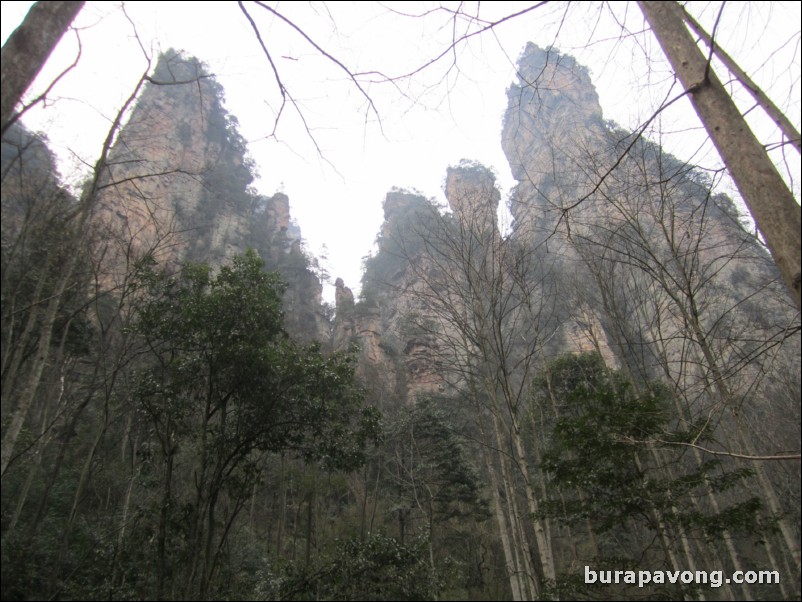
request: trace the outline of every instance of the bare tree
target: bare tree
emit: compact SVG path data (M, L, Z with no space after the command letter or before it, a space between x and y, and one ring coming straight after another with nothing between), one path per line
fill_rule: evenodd
M449 169L446 191L454 214L441 214L432 206L395 241L406 267L408 287L394 294L411 299L405 317L420 339L427 339L431 356L425 362L436 366L447 390L457 392L472 404L480 436L481 450L494 490L492 497L509 573L511 592L516 599L530 599L544 594L545 587L556 582L556 563L549 524L538 515L538 498L544 486L541 473L533 469L528 431L527 400L529 383L542 358L543 350L556 327L552 320L554 298L547 283L548 263L527 243L504 238L495 217L500 197L494 186L494 176L483 166L468 163ZM529 548L535 547L534 563Z

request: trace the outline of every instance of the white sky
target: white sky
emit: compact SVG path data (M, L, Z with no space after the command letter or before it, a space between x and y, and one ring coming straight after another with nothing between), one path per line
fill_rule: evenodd
M257 189L268 196L281 189L290 196L291 212L314 254L326 244L332 280L339 276L357 292L362 258L370 253L382 220L382 200L391 186L410 188L443 201L442 184L447 167L466 157L496 169L505 196L514 183L500 145L501 121L516 59L528 40L543 47L553 44L590 68L606 117L634 130L664 98L673 80L658 45L645 30L641 14L634 3L571 3L550 3L472 39L456 50L457 67L449 71L450 56L414 77L394 84L363 84L377 107L382 126L343 71L321 56L300 35L256 5L246 4L261 31L286 86L296 99L322 152L320 156L291 106L286 107L275 138L269 138L279 97L273 73L248 23L235 2L134 2L124 5L147 51L155 56L160 49L180 48L206 62L226 91L226 108L236 116L260 172ZM57 84L46 107L33 109L23 120L29 128L45 132L62 163L62 176L76 183L95 159L111 119L147 65L119 2L89 2L74 23L83 46L79 66ZM430 3L287 2L270 4L302 28L310 38L355 72L377 70L392 76L409 72L446 49L453 33L447 13L439 11L415 19L392 11L420 14L439 5ZM718 40L800 128L800 3L738 3L726 4L718 29ZM720 163L685 100L660 116L664 146L682 158L715 169ZM76 33L67 34L28 95L35 96L76 56ZM30 2L2 2L2 40L21 22ZM480 18L494 20L532 5L524 2L482 2ZM721 3L688 3L692 11L710 32ZM779 142L779 135L757 109L750 113L764 143ZM799 199L800 156L790 149L785 154L795 193ZM745 95L736 95L744 111L752 105ZM462 19L459 32L473 27ZM465 11L476 11L476 4L466 3Z

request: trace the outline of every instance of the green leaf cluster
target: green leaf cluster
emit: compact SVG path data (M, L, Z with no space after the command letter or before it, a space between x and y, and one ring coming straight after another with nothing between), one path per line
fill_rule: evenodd
M658 383L644 383L637 389L619 372L608 369L596 353L565 357L553 362L536 384L537 389L550 391L559 411L542 462L552 482L562 493L544 501L542 513L573 524L589 522L598 535L636 524L655 534L668 525L677 525L684 529L698 529L705 537L717 537L724 529L751 530L758 524L759 501L755 498L735 502L718 512L704 511L693 501L709 488L718 493L730 490L750 477L752 473L747 469L727 470L717 461L694 463L683 461L684 447L670 444L690 439L690 433L672 428L669 391ZM695 440L704 440L705 431L694 430Z
M346 353L323 356L318 345L302 346L291 341L283 330L281 298L285 288L278 274L264 272L262 260L251 250L224 266L215 275L207 264L188 264L176 278L150 269L143 274L149 293L142 306L136 328L146 340L155 360L140 376L139 400L159 431L169 422L180 431L196 437L210 436L230 453L232 463L255 450L276 452L293 449L307 460L318 460L330 468L352 469L364 463L364 446L379 435L379 418L375 410L364 406L363 394L353 381L353 357Z
M441 587L431 567L426 562L426 542L420 539L406 545L382 533L376 533L363 540L355 538L339 543L335 558L314 568L309 567L292 572L278 584L278 599L313 600L435 600Z

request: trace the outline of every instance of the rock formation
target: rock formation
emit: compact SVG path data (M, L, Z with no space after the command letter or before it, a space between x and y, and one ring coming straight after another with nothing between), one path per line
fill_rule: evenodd
M541 281L526 293L541 306L543 357L583 351L598 351L609 366L628 368L637 378L676 377L666 365L683 357L686 336L704 339L707 351L725 357L757 353L757 346L733 345L733 332L747 339L749 330L792 321L781 301L771 294L776 274L766 253L741 226L730 199L710 193L711 183L690 166L662 153L657 146L605 121L588 70L557 51L528 44L519 62L518 77L509 89L501 143L518 183L511 196L512 233L501 233L496 218L501 197L491 171L470 161L446 170L447 211L421 196L401 190L389 191L384 202L384 223L378 236L378 253L367 262L359 301L340 278L336 283L336 319L330 325L321 304L321 285L304 254L287 195L260 196L252 191L253 170L235 120L223 109L221 88L198 61L169 50L162 58L115 143L99 188L95 219L108 239L109 286L125 276L132 262L147 254L166 266L190 259L217 264L249 247L256 248L270 269L279 269L289 284L285 302L288 330L305 339L326 341L340 350L355 342L361 347L360 375L398 403L412 403L421 396L448 393L454 382L445 364L455 361L455 351L444 342L454 339L454 316L447 319L432 303L456 280L444 263L444 243L456 232L473 237L478 247L466 251L501 272L524 251ZM480 288L463 290L453 302L456 314L474 310L483 293ZM648 306L644 290L660 287L660 315ZM671 181L671 187L652 186L661 180ZM446 229L433 233L433 224Z
M684 292L672 300L679 306L702 301L710 317L730 306L753 312L741 303L743 295L752 296L732 280L749 273L755 292L764 297L765 311L787 313L775 296L767 293L775 272L767 255L755 239L743 228L730 198L711 192L712 181L692 166L662 152L659 146L603 120L599 99L586 68L552 49L541 49L530 42L519 61L518 80L508 89L508 103L501 142L518 183L510 201L516 235L549 248L564 275L573 275L574 284L586 290L575 316L566 316L576 347L586 348L588 344L575 338L582 323L592 324L597 337L606 333L613 344L612 355L621 362L641 343L654 338L633 325L637 316L635 290L643 281L635 282L645 273L655 274L666 294L679 289ZM624 283L623 265L638 266L638 274L630 270ZM617 303L620 319L611 319L609 310ZM712 317L706 328L718 329ZM673 323L678 332L688 324ZM726 339L730 333L719 332L715 335ZM601 291L595 298L588 291Z
M520 60L517 81L510 87L501 142L518 183L510 197L513 231L504 241L495 220L500 197L491 172L469 161L447 170L445 191L456 226L480 240L487 257L504 255L495 245L527 249L543 274L538 301L549 316L542 326L543 358L595 350L609 367L626 369L636 379L664 378L702 389L709 376L684 372L687 344L689 337L703 343L695 353L715 355L724 370L733 356L758 353L751 336L755 329L771 339L770 325L793 321L793 313L777 293L776 271L764 250L743 227L729 198L711 192L712 183L695 168L663 153L657 144L632 138L632 134L605 120L588 70L557 51L528 44ZM338 318L334 329L336 346L355 341L362 347L361 374L375 378L405 404L421 396L448 392L453 384L443 364L449 352L441 346L452 337L441 317L431 314L432 286L437 286L441 264L431 258L439 252L429 224L443 211L422 197L398 190L389 192L384 202L385 220L378 238L378 253L367 262L361 301L351 310L343 284L338 287ZM458 303L474 303L470 295ZM671 186L654 186L665 179Z
M237 133L237 121L224 110L222 89L199 61L171 50L162 55L156 68L110 152L107 171L101 181L95 220L105 225L106 237L117 242L110 247L118 253L112 262L117 268L111 279L122 279L131 261L148 254L162 265L174 265L185 260L202 261L217 265L250 247L257 250L269 269L278 269L288 283L285 306L288 329L305 339L326 339L329 328L322 309L322 288L300 246L300 235L291 222L288 196L278 193L268 198L255 194L251 188L254 167L247 156L245 140Z

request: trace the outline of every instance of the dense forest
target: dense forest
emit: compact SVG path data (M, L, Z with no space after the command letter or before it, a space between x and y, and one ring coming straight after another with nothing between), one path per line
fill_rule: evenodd
M366 261L359 297L338 281L335 310L323 306L315 259L305 251L284 194L265 197L252 188L255 170L234 117L225 112L223 89L196 59L168 50L145 82L121 130L109 137L94 172L78 192L64 187L45 137L14 124L4 135L2 149L2 599L212 599L349 600L468 599L798 599L800 594L800 313L761 241L706 174L603 118L588 71L569 57L530 45L519 60L519 79L510 85L502 141L519 184L505 202L513 220L507 229L498 222L502 200L493 170L467 159L446 169L446 206L404 189L389 190L375 252ZM728 580L738 571L756 580Z

